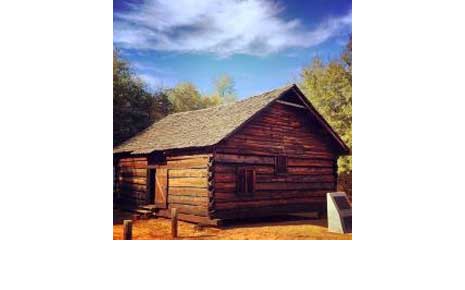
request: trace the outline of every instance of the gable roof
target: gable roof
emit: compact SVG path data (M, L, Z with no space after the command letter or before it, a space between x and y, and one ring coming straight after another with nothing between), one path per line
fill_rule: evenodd
M294 84L270 91L247 99L232 103L199 110L183 112L171 114L156 122L147 128L118 146L114 148L114 153L146 154L156 151L161 151L173 149L194 148L211 146L216 144L232 134L250 119L259 112L286 93L293 90L299 95L304 96L296 85ZM348 153L349 149L340 138L308 101L304 97L307 107L329 132L341 147L343 153Z

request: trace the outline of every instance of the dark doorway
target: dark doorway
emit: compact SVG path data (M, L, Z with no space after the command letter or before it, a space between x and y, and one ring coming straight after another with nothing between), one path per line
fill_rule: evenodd
M155 182L156 170L155 168L152 168L148 169L148 174L147 176L148 180L147 185L148 183L147 202L149 204L154 204L155 202Z

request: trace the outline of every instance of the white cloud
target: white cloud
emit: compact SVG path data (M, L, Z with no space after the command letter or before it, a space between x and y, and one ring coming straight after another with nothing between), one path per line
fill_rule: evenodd
M229 0L225 1L205 0L201 1L189 0L150 0L139 6L131 6L129 11L115 14L114 42L121 47L128 48L183 52L208 52L223 56L235 54L265 55L293 47L310 47L320 44L350 27L352 15L350 10L346 15L329 18L312 29L305 28L297 18L287 21L279 17L284 8L274 2L263 0Z
M163 81L160 79L150 74L137 74L137 75L148 87L148 89L153 90L162 86L163 86Z
M136 72L137 79L138 78L144 82L144 83L150 91L154 91L165 88L171 87L178 83L180 81L179 80L170 76L164 75L154 75L153 71L149 70L148 70L144 72Z
M159 68L159 67L152 64L139 61L131 61L131 65L135 70L139 72L149 73L156 73L157 75L166 76L172 76L176 73L168 68Z

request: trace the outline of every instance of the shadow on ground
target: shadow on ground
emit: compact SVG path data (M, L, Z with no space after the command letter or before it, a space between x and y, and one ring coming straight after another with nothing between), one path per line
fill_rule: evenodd
M220 228L222 229L245 228L260 227L277 225L275 226L296 225L311 225L325 227L327 226L325 219L320 219L313 213L301 213L299 214L283 215L267 217L253 218L234 220L225 220ZM132 213L116 209L114 209L113 214L113 225L122 225L124 220L134 220L135 218L134 214Z
M226 229L237 228L246 228L270 226L277 225L275 226L296 225L311 225L323 227L326 227L326 219L318 219L316 215L310 214L293 214L291 215L284 215L268 217L256 218L252 218L237 220L228 220L224 221L222 228Z
M116 209L114 209L113 212L113 225L122 224L124 220L130 220L134 219L134 214L124 211Z

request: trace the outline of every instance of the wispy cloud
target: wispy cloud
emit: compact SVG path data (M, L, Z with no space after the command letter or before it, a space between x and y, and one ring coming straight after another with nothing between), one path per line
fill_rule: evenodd
M140 74L140 73L136 75L147 85L149 90L154 90L162 86L163 86L163 82L161 79L150 74Z
M154 73L161 76L174 76L175 74L176 73L168 68L161 68L149 63L140 61L133 61L132 60L131 65L135 70L139 72Z
M228 56L234 54L265 55L291 48L299 47L304 48L318 45L339 34L351 25L351 11L341 16L328 18L311 29L304 27L299 19L284 20L280 15L284 8L275 2L263 0L226 0L222 1L210 0L197 1L193 0L150 0L139 6L131 5L128 11L115 15L114 41L119 47L127 48L182 52L202 52L213 53L220 56Z
M136 72L137 77L144 82L144 83L149 91L156 91L160 89L171 87L180 81L175 78L168 76L161 75L157 75L152 72L148 71L149 72Z

